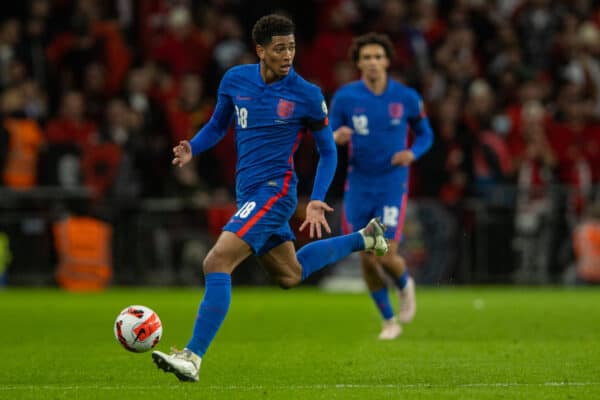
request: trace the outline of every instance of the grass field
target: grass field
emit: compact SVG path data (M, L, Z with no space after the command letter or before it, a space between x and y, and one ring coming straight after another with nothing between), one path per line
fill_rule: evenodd
M367 294L330 294L307 288L291 290L234 288L232 304L228 317L203 362L199 384L181 383L172 375L165 374L153 365L149 353L135 354L124 351L113 337L112 326L118 312L129 304L144 304L158 311L164 326L164 336L157 348L167 351L171 345L183 346L187 341L202 292L198 290L115 289L103 294L70 294L54 290L9 289L0 292L0 399L378 399L391 398L414 399L600 399L600 291L596 289L526 288L418 288L418 316L397 341L378 342L379 320Z

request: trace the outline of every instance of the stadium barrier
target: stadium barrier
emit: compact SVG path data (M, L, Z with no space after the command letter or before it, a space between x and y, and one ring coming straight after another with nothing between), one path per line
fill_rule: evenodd
M452 205L446 205L435 199L411 199L409 203L400 250L418 281L425 284L520 283L537 284L563 281L574 261L571 233L580 221L584 219L587 208L599 200L597 187L585 193L562 186L554 186L542 191L523 191L514 186L493 186L480 196ZM113 285L193 285L202 282L202 260L217 236L221 224L233 210L232 206L207 207L182 198L145 199L137 202L108 200L93 203L90 193L83 189L63 189L52 187L39 187L25 191L14 191L4 188L0 189L0 236L4 237L0 273L9 285L45 286L55 285L54 277L57 261L51 224L70 213L92 214L109 223L113 229L112 251ZM269 277L251 257L233 274L236 284L262 285L270 283ZM354 273L358 271L356 258L351 257L335 267L327 269L311 282L329 275ZM329 220L332 227L339 227L339 214L333 214ZM341 210L339 199L336 203L336 210Z

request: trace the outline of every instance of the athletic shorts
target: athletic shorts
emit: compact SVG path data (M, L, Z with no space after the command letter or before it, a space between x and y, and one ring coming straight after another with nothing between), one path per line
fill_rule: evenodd
M347 189L344 196L344 204L342 216L342 232L346 234L356 231L365 227L372 218L379 217L386 227L385 236L389 240L401 241L407 202L407 193L401 186L397 189L388 189L384 191L366 191Z
M279 185L264 185L247 195L237 200L237 211L224 227L223 230L232 232L245 241L257 256L265 254L275 247L287 241L294 241L295 237L290 226L289 221L295 212L297 204L297 198L295 189L283 188Z

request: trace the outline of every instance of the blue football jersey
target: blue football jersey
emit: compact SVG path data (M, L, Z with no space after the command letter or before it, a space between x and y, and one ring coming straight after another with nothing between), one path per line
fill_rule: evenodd
M274 185L283 184L295 188L297 180L293 165L293 156L301 140L305 128L315 131L320 130L328 124L326 103L319 88L303 79L292 68L285 78L267 85L260 76L259 64L236 66L227 71L221 82L218 93L223 113L233 115L235 122L237 159L236 188L238 196L242 196L260 185L267 183Z
M408 135L410 126L416 127L423 119L426 123L423 129L416 129L417 136L411 149L417 159L431 146L432 133L426 118L421 98L416 91L388 78L387 87L381 95L373 94L362 80L349 83L338 90L332 100L330 118L331 127L334 131L343 125L350 127L353 131L349 147L348 184L358 184L384 182L394 182L406 185L408 178L408 168L391 165L393 154L408 148Z

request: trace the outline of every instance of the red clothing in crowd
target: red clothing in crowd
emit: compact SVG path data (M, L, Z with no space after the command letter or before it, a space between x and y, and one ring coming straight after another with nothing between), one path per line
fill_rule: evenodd
M60 118L49 121L46 130L47 141L51 143L75 143L82 147L82 148L97 141L97 136L98 134L96 125L89 121L76 122L62 118Z
M92 24L91 31L91 36L96 43L101 43L103 52L99 60L106 69L105 95L115 95L120 90L130 67L131 55L129 50L123 38L118 25L112 22L106 21L97 21ZM64 56L79 46L78 41L78 36L70 32L66 32L57 36L47 48L47 53L49 61L57 66L59 66Z
M204 75L208 64L211 58L212 50L210 46L205 43L200 32L194 30L186 38L180 38L168 32L161 36L158 42L152 51L151 58L158 62L168 66L169 70L177 78L188 72Z
M599 131L597 127L590 125L582 125L578 127L563 123L557 123L550 126L548 137L551 145L557 158L559 166L558 172L561 182L577 186L585 184L586 177L582 176L581 165L583 163L590 167L598 166L598 137ZM598 172L596 171L596 180L598 177Z
M348 52L352 43L353 37L352 31L348 30L342 31L329 31L319 33L309 51L307 51L305 56L302 56L300 61L302 73L309 79L314 80L320 86L324 93L332 93L338 89L335 77L335 65L340 62L348 60Z

